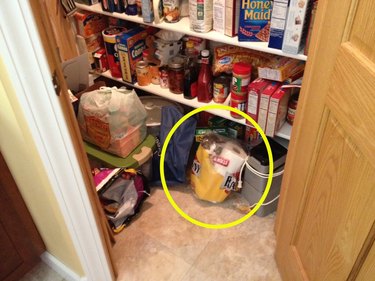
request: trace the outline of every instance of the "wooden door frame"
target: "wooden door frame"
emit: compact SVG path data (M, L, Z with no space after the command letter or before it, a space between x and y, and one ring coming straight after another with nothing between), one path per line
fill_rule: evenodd
M65 117L52 83L49 66L29 2L25 0L16 1L0 1L0 55L6 66L16 96L11 99L18 103L24 116L50 182L84 272L85 276L82 280L114 280L113 272L105 243L102 238L101 234L86 187L85 176L79 166L80 161L74 146Z

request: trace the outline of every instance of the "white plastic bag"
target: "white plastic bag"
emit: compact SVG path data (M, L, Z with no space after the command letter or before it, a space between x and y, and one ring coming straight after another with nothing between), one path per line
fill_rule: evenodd
M83 139L100 147L101 149L124 158L128 156L146 137L146 122L147 114L142 104L134 91L123 88L118 89L115 87L111 88L103 87L98 90L85 93L81 96L78 115L78 122Z

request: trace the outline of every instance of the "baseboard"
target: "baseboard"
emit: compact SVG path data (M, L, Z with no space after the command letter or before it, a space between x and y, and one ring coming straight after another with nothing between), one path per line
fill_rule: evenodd
M87 278L78 276L78 275L62 263L52 255L46 251L40 256L41 260L49 266L55 271L58 273L68 281L87 281Z

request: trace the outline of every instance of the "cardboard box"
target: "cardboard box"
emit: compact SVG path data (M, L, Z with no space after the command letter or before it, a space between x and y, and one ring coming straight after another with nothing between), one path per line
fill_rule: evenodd
M265 133L267 120L268 115L268 111L270 99L274 92L281 86L280 82L273 81L273 82L266 87L263 91L260 96L260 102L259 106L258 123L259 125Z
M266 65L258 67L258 75L260 78L283 82L289 78L296 75L296 73L299 73L303 71L306 64L302 61L286 57L281 57L275 56L270 63Z
M246 113L253 119L257 122L258 120L259 107L260 97L261 92L272 82L261 78L257 78L257 79L250 83L248 87L248 96L247 109ZM246 121L247 124L250 124L250 122Z
M227 130L227 132L228 136L234 139L243 139L245 134L245 126L233 121L227 120L227 122L225 123Z
M213 3L213 30L214 30L222 34L224 34L225 26L225 10L226 0L214 0Z
M233 37L237 35L239 26L240 8L240 6L241 0L226 0L225 3L225 27L224 34L228 36Z
M142 52L146 47L145 40L148 34L142 27L138 27L124 32L117 36L116 35L116 40L120 64L121 66L122 77L125 82L134 83L136 82L136 76L135 71L137 62L142 59Z
M74 16L76 21L77 33L77 34L82 36L86 38L98 33L101 33L107 26L107 17L93 12L83 11L79 11L74 14Z
M285 122L290 94L290 89L286 88L284 89L281 85L271 97L269 107L266 128L266 135L273 138L275 134L281 127Z
M306 37L308 30L308 26L313 0L290 0L287 20L282 48L282 51L287 53L294 54L298 54L304 47L306 41Z
M274 0L273 8L270 25L270 34L268 47L278 49L282 49L282 46L283 42L286 23L288 11L289 1L291 0Z
M241 0L240 11L239 25L238 34L238 41L268 42L269 37L269 31L273 1L269 0Z

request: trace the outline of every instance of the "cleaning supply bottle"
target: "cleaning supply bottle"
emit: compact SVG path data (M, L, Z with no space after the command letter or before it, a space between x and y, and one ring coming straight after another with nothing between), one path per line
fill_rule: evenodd
M201 53L201 66L198 78L197 89L197 93L198 101L201 102L207 103L211 101L213 97L213 91L212 84L213 80L212 73L209 60L210 56L209 50L202 50Z
M186 62L184 72L184 98L188 99L192 99L196 97L197 95L197 81L198 77L197 64L197 57L195 53L194 44L193 42L189 41L186 44L186 48L185 52L186 58Z

